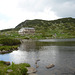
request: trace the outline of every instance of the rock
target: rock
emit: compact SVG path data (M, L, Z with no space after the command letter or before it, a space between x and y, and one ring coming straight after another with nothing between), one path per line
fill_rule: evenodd
M4 62L4 64L9 65L10 65L10 62Z
M32 74L27 74L30 75L38 75L34 73L30 73Z
M40 62L40 59L37 59L35 62L36 65L39 60Z
M8 69L7 71L8 73L14 71L12 69Z
M38 61L40 61L40 59L35 60Z
M55 66L54 64L51 64L45 67L48 69L51 68Z
M27 74L28 72L28 74L32 73L36 73L38 71L33 67L26 67L28 70Z
M38 68L40 66L36 64L36 68Z
M14 50L9 50L5 51L7 50L2 50L1 52L0 50L0 54L3 54L8 53L13 51Z
M37 64L37 61L35 61L35 64Z

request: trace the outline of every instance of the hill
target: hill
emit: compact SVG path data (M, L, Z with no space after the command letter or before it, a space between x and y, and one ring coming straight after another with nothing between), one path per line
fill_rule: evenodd
M55 20L49 20L51 21L47 20L36 19L32 20L27 20L23 22L22 22L19 24L13 29L8 29L4 31L10 31L8 30L13 31L18 31L20 28L25 27L31 27L35 28L36 31L34 36L30 35L32 36L28 35L25 36L28 36L30 38L75 38L75 18L74 18L68 17L70 18L62 18Z
M52 28L53 27L54 28L54 27L59 27L60 28L60 26L63 27L64 26L64 28L69 28L70 29L71 27L75 27L75 18L61 18L61 19L57 19L57 20L51 20L51 21L47 21L47 20L40 20L40 19L35 19L35 20L27 20L21 23L15 27L15 29L20 29L21 27L34 27L36 30L37 28L42 26L42 27L51 27ZM60 24L58 25L58 24ZM59 25L61 25L59 26ZM40 29L40 28L39 28Z

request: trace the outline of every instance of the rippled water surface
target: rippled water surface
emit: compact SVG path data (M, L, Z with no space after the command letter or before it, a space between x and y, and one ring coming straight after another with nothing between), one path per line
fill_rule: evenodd
M40 61L38 61L39 68L37 68L37 74L40 75L75 75L75 39L52 39L48 40L42 40L34 41L30 40L28 41L24 41L20 46L18 51L14 51L11 53L1 55L3 54L0 54L0 60L8 61L12 62L12 61L17 64L20 63L28 63L32 65L30 66L36 67L35 65L35 61L38 59L40 59ZM56 66L50 69L46 69L46 66L50 64L54 64Z

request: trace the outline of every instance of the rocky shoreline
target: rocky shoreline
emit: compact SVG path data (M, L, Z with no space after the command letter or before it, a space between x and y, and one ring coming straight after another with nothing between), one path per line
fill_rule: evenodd
M0 51L0 54L3 54L13 52L14 50L18 50L18 48L17 48L13 50L4 50Z
M7 50L2 50L1 52L0 50L0 54L3 54L12 52L14 50L9 50L5 51Z

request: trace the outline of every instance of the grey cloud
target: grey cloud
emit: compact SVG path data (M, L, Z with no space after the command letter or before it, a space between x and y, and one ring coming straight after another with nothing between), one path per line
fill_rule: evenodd
M47 0L46 4L53 9L51 10L54 11L57 16L62 17L75 17L75 13L74 15L75 11L75 0L53 0L48 2Z
M22 8L24 10L35 12L40 12L44 10L44 9L48 7L49 9L50 7L52 11L56 13L55 14L59 17L75 17L75 13L74 15L75 11L75 0L25 0L21 1L19 5L21 9Z

